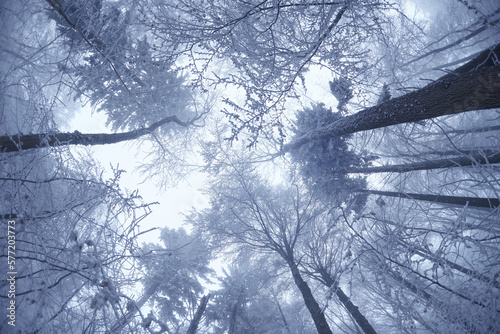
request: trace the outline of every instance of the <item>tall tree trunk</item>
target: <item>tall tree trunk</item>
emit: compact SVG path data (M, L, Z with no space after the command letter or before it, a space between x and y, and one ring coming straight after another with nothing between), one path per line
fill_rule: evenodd
M418 90L390 100L377 106L365 109L357 113L343 118L326 126L321 127L293 140L288 144L284 145L279 153L283 154L289 151L300 147L311 140L331 138L367 130L375 129L398 124L420 121L445 115L456 114L474 110L482 110L500 107L500 65L495 65L494 61L495 55L500 59L500 43L492 50L485 50L470 62L458 68L452 73L444 76L432 83Z
M335 293L341 302L358 325L364 332L366 334L377 334L369 322L364 315L360 312L358 307L354 305L350 299L342 290L331 276L323 269L321 272L321 276L326 286L334 289Z
M238 313L239 305L239 299L233 306L231 310L231 314L230 316L229 323L228 334L234 334L236 330L236 322Z
M430 170L444 168L489 164L495 164L500 163L500 152L496 151L485 151L483 152L475 152L468 156L464 156L452 157L444 159L439 159L427 161L396 165L381 166L349 169L345 170L346 173L362 173L366 174L373 173L401 173L422 170Z
M186 128L190 124L181 121L175 116L170 116L154 123L148 127L126 132L109 134L102 133L96 134L83 134L77 131L73 132L59 133L48 133L7 136L0 136L0 152L13 152L21 150L36 149L49 146L54 147L64 145L101 145L112 144L136 139L142 136L152 133L158 128L168 123L175 123Z
M327 322L324 314L319 305L316 301L313 295L311 290L308 285L303 279L298 268L293 259L286 259L289 267L291 271L295 283L302 295L304 302L312 317L318 332L318 334L333 334Z
M190 323L190 325L188 329L187 334L195 334L197 330L199 324L201 320L202 316L205 311L208 302L210 297L210 294L209 294L202 297L199 304L194 316Z
M442 195L422 194L411 193L391 192L387 191L367 190L360 190L360 192L376 195L385 196L405 198L413 199L445 204L457 205L462 206L467 205L471 207L490 208L497 208L500 204L500 200L497 198L486 198L468 197L446 196Z

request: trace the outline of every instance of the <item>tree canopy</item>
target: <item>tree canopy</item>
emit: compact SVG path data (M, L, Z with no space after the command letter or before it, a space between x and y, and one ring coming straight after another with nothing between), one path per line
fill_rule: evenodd
M500 327L500 168L500 8L495 0L392 1L380 0L337 1L299 0L112 0L23 0L0 3L0 218L4 231L0 238L2 253L0 296L3 313L0 332L45 333L281 333L285 334L334 333L496 333ZM129 174L142 176L143 184L130 181ZM86 118L100 116L92 126ZM179 184L200 189L185 191ZM181 212L180 219L165 207Z

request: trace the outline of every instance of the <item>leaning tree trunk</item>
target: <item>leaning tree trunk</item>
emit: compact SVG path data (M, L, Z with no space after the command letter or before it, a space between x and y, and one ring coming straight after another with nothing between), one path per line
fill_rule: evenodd
M292 274L295 283L302 295L304 302L312 317L317 330L319 334L333 334L327 322L324 314L319 305L316 301L313 295L311 290L308 285L303 279L298 268L293 259L287 259L287 262Z
M127 132L107 134L103 133L95 134L83 134L77 131L73 132L57 133L48 133L6 136L8 135L0 136L0 152L13 152L22 150L35 149L46 147L53 147L65 145L101 145L112 144L136 139L151 133L163 125L169 123L175 123L186 128L190 124L182 121L175 116L170 116L154 123L148 127Z
M313 130L283 146L279 154L283 154L289 151L300 147L311 140L332 138L362 131L380 128L387 126L424 120L446 115L462 113L467 111L491 109L500 107L500 65L495 64L495 57L500 58L500 43L492 50L485 50L475 58L466 64L458 68L453 72L418 90L390 100L379 105L362 110L357 113L343 118L326 126Z
M188 329L187 334L195 334L197 330L203 314L205 311L208 302L210 297L210 294L209 294L202 297L199 304L194 316L190 323L190 325Z
M340 301L344 306L355 321L363 331L366 334L377 334L369 322L364 315L360 312L358 307L354 305L350 299L342 290L338 285L338 283L323 269L321 272L321 276L325 285L330 288L333 288L336 294Z
M467 205L471 207L488 208L497 208L500 204L500 200L497 198L489 198L467 197L448 196L440 195L425 194L407 193L385 191L369 190L361 190L357 192L359 192L371 194L375 195L395 197L405 198L426 201L444 204L457 205L462 206Z
M405 164L371 167L347 169L343 172L350 173L361 173L365 174L376 173L401 173L413 171L438 169L442 168L459 167L478 165L496 164L500 163L500 152L496 151L491 151L478 152L474 152L467 156L449 157L451 158L431 160L422 162L409 163Z

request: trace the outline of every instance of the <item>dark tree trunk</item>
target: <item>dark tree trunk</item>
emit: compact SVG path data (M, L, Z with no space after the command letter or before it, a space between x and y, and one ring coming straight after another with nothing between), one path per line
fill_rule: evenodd
M287 262L290 269L296 285L300 291L302 295L304 302L312 317L318 332L318 334L333 334L327 322L324 314L319 305L316 301L313 295L311 290L308 285L303 279L297 266L293 260L287 259Z
M206 295L201 298L200 303L194 316L190 323L190 325L188 329L187 334L195 334L197 330L199 324L201 320L202 316L205 311L208 302L210 297L210 295Z
M326 126L314 130L284 145L281 150L281 154L300 147L311 140L332 138L362 131L380 128L392 125L419 121L446 115L462 113L467 111L500 108L500 65L494 65L494 59L495 53L500 59L500 43L492 50L485 50L480 55L451 73L418 90L390 100L377 106L365 109L357 113L343 118Z
M475 152L468 156L461 156L427 161L396 165L348 169L344 172L351 173L362 173L366 174L373 173L401 173L413 171L438 169L442 168L459 167L470 166L474 165L495 164L500 163L500 152L496 151L485 151L483 152Z
M353 304L350 299L342 290L331 276L324 270L322 270L322 278L326 286L334 289L335 293L341 302L358 325L364 332L366 334L377 334L369 322L364 315L360 312L358 307Z
M385 196L405 198L413 199L445 204L457 205L462 206L467 205L471 207L490 208L497 208L500 204L500 200L497 198L488 198L466 197L449 196L439 195L426 194L406 193L383 191L371 190L360 190L360 192L376 195Z
M169 123L175 123L184 127L190 124L181 121L175 116L171 116L152 124L151 126L127 132L108 134L103 133L97 134L82 134L77 131L73 132L59 133L49 133L7 136L0 136L0 152L13 152L21 150L36 149L44 147L53 147L65 145L101 145L112 144L136 139L140 137L151 133L163 125Z
M231 312L229 324L228 334L234 334L236 330L236 322L238 313L239 305L239 299L233 306L231 310Z

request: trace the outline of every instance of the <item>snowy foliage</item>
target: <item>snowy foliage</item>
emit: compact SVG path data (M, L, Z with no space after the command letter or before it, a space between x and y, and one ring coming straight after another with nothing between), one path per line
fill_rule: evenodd
M358 210L362 207L365 200L362 195L355 195L356 191L363 190L367 186L363 177L348 175L348 170L353 167L362 167L365 163L360 155L353 151L347 142L350 136L343 136L311 141L297 149L291 151L292 160L299 165L300 172L309 188L313 191L320 191L328 200L332 200L338 205L355 202L354 207ZM321 104L317 104L297 112L297 119L293 130L296 137L300 137L320 127L333 123L342 117L340 113L335 113Z
M146 127L169 116L176 116L186 122L196 115L191 109L191 93L185 82L185 77L177 70L169 58L161 57L150 44L146 35L137 33L132 26L131 16L136 15L133 8L127 8L118 4L108 4L104 9L100 0L89 6L86 1L76 1L64 5L50 12L50 17L56 21L59 29L66 39L66 43L72 47L75 42L79 46L73 54L73 64L61 65L61 69L73 78L71 86L74 91L75 99L88 99L98 110L107 114L109 123L114 130ZM164 134L173 136L172 130L164 131Z

